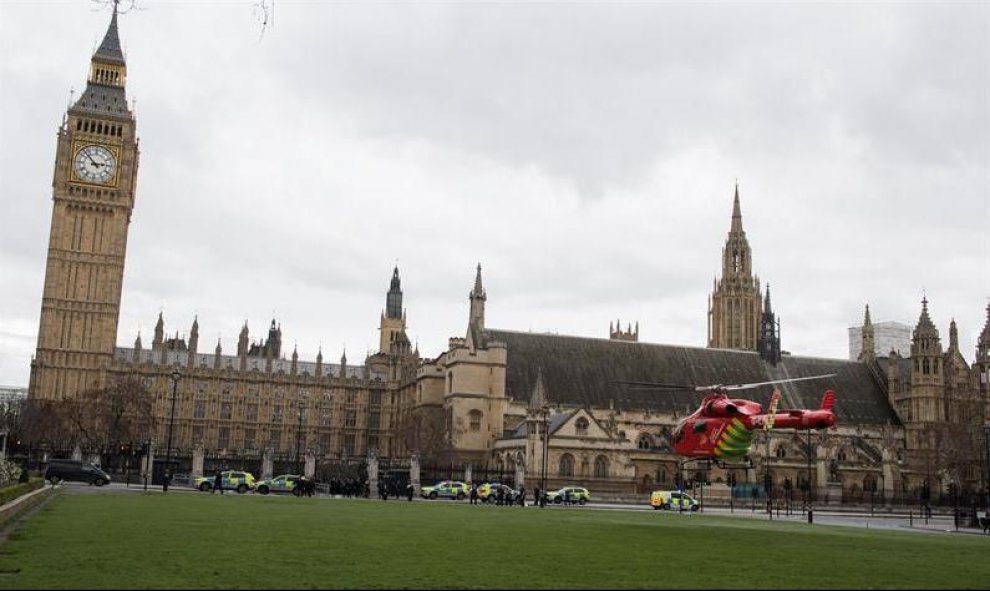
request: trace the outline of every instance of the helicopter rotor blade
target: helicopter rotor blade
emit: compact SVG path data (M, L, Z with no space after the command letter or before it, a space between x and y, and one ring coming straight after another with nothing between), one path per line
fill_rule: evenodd
M630 388L643 389L677 390L694 390L694 387L680 384L666 384L654 382L628 381L624 380L616 380L612 383L629 386Z
M729 390L734 390L747 389L766 385L801 381L826 378L832 377L837 375L833 373L814 376L810 376L795 378L790 378L770 381L757 383L741 384L732 384L720 385L712 387L700 387L696 388L699 392L712 389Z

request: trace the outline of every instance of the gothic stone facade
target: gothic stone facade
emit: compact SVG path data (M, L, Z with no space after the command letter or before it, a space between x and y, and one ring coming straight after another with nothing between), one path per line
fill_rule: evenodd
M135 120L125 101L126 64L120 48L115 11L105 37L93 58L86 91L68 111L59 133L53 187L53 213L38 340L29 389L31 398L64 399L123 375L141 376L155 400L155 447L163 448L170 419L174 419L174 449L186 459L196 450L233 458L257 457L267 449L290 456L299 448L323 462L376 455L396 457L435 453L461 474L493 464L530 486L545 473L553 485L578 482L599 490L634 491L672 483L680 468L670 440L671 428L698 403L693 397L638 393L616 385L615 380L650 380L697 385L762 381L832 372L830 380L782 384L784 407L815 407L826 387L837 391L838 428L811 436L794 431L773 431L768 454L777 481L803 482L810 462L813 486L831 482L851 491L879 486L889 493L912 490L928 479L935 488L951 477L939 463L937 428L965 423L969 435L979 430L986 415L990 316L979 339L976 361L970 367L958 350L955 324L950 329L950 347L944 353L924 302L909 358L874 351L867 311L861 359L850 361L782 355L777 321L752 269L752 256L744 234L737 186L722 272L709 301L708 349L638 342L638 332L613 330L610 340L492 330L485 325L486 297L479 264L471 292L466 336L450 339L448 349L435 359L421 360L406 336L398 269L394 273L380 322L380 351L357 365L300 360L295 350L287 361L281 350L281 328L273 322L266 340L250 343L247 322L239 335L236 355L224 355L219 342L212 354L199 352L198 320L194 320L188 338L166 338L161 316L151 348L115 348L128 229L134 204L138 156ZM969 468L952 477L972 486L978 478L975 456ZM549 432L544 462L543 431ZM178 395L171 413L173 386ZM716 471L714 481L730 476Z

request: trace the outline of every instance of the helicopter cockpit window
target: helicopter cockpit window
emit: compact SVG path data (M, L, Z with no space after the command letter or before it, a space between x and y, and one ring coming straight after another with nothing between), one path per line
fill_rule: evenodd
M703 432L705 429L705 421L699 421L694 424L693 429L694 432L697 433Z

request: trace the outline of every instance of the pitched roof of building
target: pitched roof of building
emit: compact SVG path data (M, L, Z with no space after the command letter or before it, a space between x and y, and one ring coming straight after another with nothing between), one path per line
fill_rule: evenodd
M486 331L488 339L505 343L507 348L506 395L522 404L528 401L538 375L542 371L547 402L586 407L685 413L693 411L701 400L696 392L637 389L614 382L622 380L705 386L719 384L753 383L824 374L836 374L829 378L779 384L782 396L779 408L819 408L824 390L833 389L836 395L835 410L839 423L870 424L900 423L882 387L874 378L868 365L856 361L787 355L775 366L762 360L757 352L664 345L592 338L516 332L491 329ZM738 392L733 396L755 400L766 406L772 390L767 386Z

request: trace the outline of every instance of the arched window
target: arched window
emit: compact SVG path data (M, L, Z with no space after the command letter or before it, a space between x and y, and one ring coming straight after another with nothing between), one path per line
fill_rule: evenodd
M608 459L604 456L599 456L595 458L594 467L594 478L608 478Z
M582 436L586 436L589 424L588 420L584 417L580 417L575 424L577 435Z
M781 458L781 459L786 457L786 451L785 447L782 445L777 448L777 449L775 453L777 458Z
M475 432L479 432L481 429L481 422L483 415L481 411L476 409L474 409L469 412L469 423L470 431Z
M574 463L574 459L572 455L566 453L561 456L559 463L559 474L562 476L573 476Z
M846 454L844 450L838 452L837 459L840 461L844 462L847 458Z
M652 448L652 437L646 433L641 433L637 440L637 448L640 449L647 450Z

